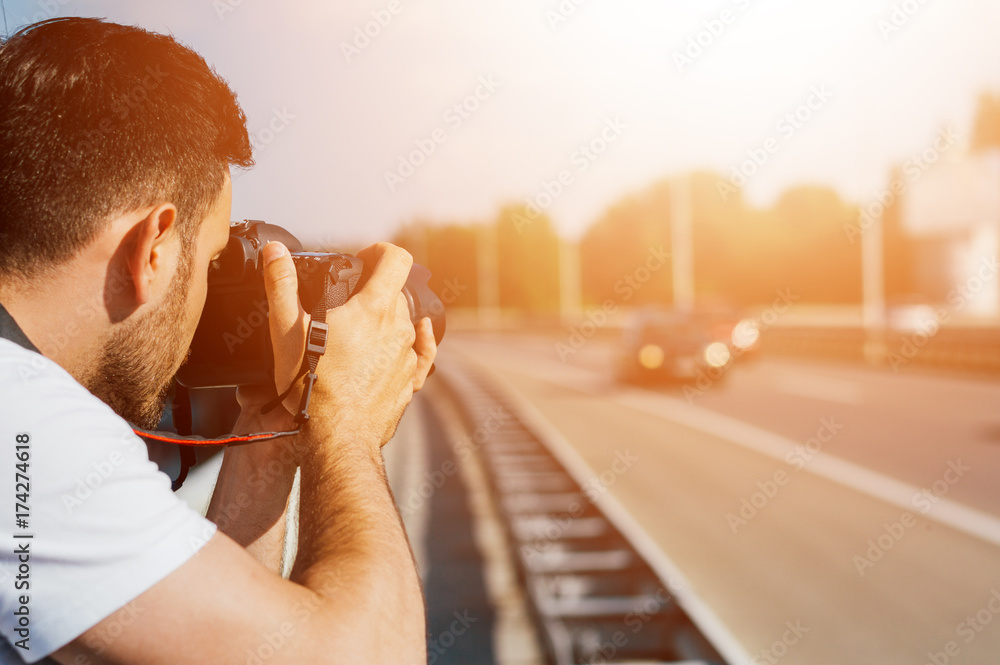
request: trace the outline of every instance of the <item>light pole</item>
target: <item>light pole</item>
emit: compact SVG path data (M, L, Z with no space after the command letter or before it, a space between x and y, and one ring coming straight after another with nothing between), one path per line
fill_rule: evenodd
M484 224L477 227L476 240L477 262L477 317L480 328L497 329L500 325L499 270L497 229L495 224Z
M692 309L695 301L694 280L693 217L692 207L691 180L690 175L680 175L671 180L671 246L674 309Z
M884 264L884 212L870 217L871 223L862 233L862 318L865 335L864 358L871 364L880 364L886 356L887 349L885 336L886 322L886 310Z
M560 302L560 312L562 324L569 326L578 322L582 309L579 243L565 239L559 236Z

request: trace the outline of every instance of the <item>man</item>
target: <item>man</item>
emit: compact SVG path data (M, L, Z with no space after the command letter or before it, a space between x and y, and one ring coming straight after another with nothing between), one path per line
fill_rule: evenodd
M437 353L428 319L414 330L401 292L412 259L399 248L380 243L360 253L375 269L369 281L347 304L328 312L329 342L310 403L310 419L297 436L227 450L207 520L177 499L126 421L148 428L158 423L170 379L184 360L205 300L209 265L227 244L231 199L229 167L253 164L243 113L230 89L197 55L168 37L92 19L71 18L43 22L20 31L0 47L0 334L0 495L11 514L0 517L0 662L117 663L425 663L424 609L417 572L384 476L380 448L391 436L413 392L421 387ZM290 430L302 389L293 390L280 408L261 416L259 407L289 386L302 359L307 318L297 300L295 268L285 247L273 242L264 249L265 277L278 385L240 389L238 432ZM295 468L301 467L300 537L290 581L278 575L285 510Z

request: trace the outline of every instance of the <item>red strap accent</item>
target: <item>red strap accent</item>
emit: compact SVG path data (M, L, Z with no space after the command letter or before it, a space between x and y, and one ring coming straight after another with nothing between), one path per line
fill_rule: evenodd
M164 432L146 430L132 427L133 432L141 438L188 446L203 446L242 445L258 441L275 439L299 434L299 430L280 432L266 432L244 435L231 435L215 438L207 438L199 436L189 436L175 435Z

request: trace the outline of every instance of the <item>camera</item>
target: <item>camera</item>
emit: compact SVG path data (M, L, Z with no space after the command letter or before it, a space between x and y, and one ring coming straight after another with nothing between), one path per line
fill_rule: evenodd
M230 239L225 249L209 270L206 302L191 347L189 356L176 375L177 383L188 388L200 388L263 384L274 381L274 361L268 322L268 306L263 279L262 249L268 241L280 241L288 248L296 268L299 299L307 313L322 299L328 274L336 287L349 298L367 281L373 266L366 266L361 258L347 254L303 251L300 241L284 228L257 220L230 223ZM424 267L414 263L402 291L415 325L423 317L431 318L436 340L440 343L445 331L444 305L427 283L431 273Z

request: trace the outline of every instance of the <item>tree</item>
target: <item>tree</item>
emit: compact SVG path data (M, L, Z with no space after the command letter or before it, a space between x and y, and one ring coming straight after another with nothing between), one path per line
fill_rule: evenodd
M889 304L902 303L923 300L923 296L917 291L914 278L917 273L917 256L916 243L903 225L903 198L896 198L885 210L882 216L882 223L884 240L883 251L885 286L885 295ZM891 182L902 181L904 176L900 167L896 166L892 170Z
M838 304L855 304L861 301L862 288L860 243L851 244L844 232L845 225L855 223L858 215L856 207L847 205L831 188L816 186L802 186L788 190L780 199L775 208L777 219L777 239L783 246L778 258L783 283L778 288L789 288L807 302Z
M468 225L453 224L441 226L419 222L403 227L392 241L412 253L415 261L421 263L431 271L432 275L429 281L429 287L444 300L446 307L477 307L478 283L477 276L475 227Z
M751 305L773 300L775 291L774 256L776 249L773 235L774 217L772 211L758 211L747 206L740 192L730 193L724 197L720 193L719 182L726 182L720 175L709 172L699 172L690 176L691 192L696 296L698 301L737 305Z
M590 305L599 305L610 299L621 305L652 304L668 304L672 302L672 268L669 263L652 273L649 280L638 289L633 289L624 281L647 262L652 252L662 247L665 251L670 252L670 190L668 180L653 186L643 193L627 197L607 210L601 218L588 229L581 241L580 250L583 300Z
M496 222L499 259L500 305L504 308L512 308L535 313L558 311L560 294L559 275L559 238L550 219L543 213L531 216L523 206L507 205L501 211Z
M829 188L805 186L788 190L773 208L760 210L747 206L739 192L723 197L719 194L720 175L701 171L690 177L694 252L695 289L697 302L747 306L773 301L776 291L788 289L808 301L826 303L858 303L861 296L860 249L847 242L843 225L856 219L857 212ZM651 276L650 281L639 290L619 289L623 278L645 264L651 246L670 247L671 185L667 179L636 195L630 196L615 204L586 232L581 245L584 296L591 305L610 298L621 304L672 304L672 268L669 264ZM623 302L624 293L631 302Z

